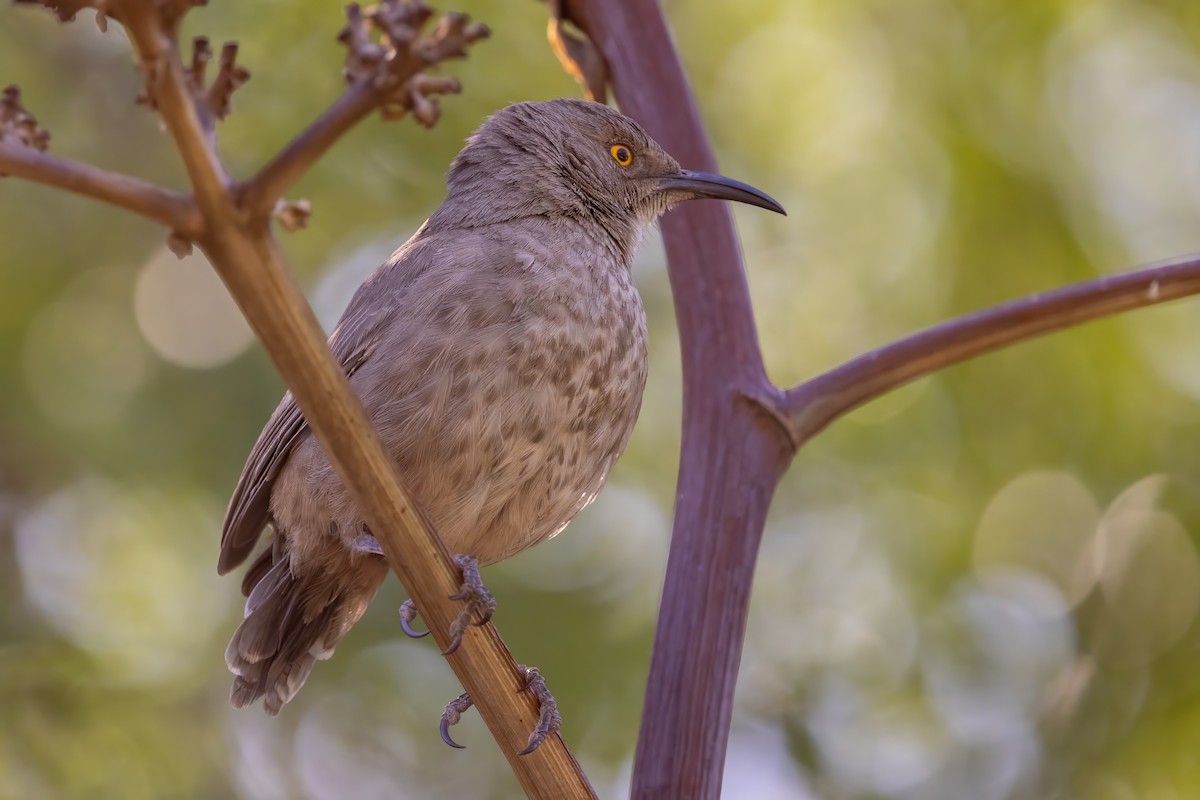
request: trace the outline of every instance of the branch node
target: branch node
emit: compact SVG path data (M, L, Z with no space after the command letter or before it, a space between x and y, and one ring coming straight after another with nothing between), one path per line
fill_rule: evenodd
M166 241L168 249L180 260L192 254L193 250L193 243L191 239L180 232L176 230L172 230L169 234Z
M14 84L5 88L0 99L0 144L9 144L42 152L46 151L50 138L49 132L38 125L35 117L24 108L20 101L20 88Z
M805 438L782 407L783 396L777 390L773 390L777 396L772 397L757 391L743 390L739 389L737 394L774 422L783 432L790 443L794 454L803 445Z
M290 233L307 227L312 211L310 202L306 199L291 201L280 199L276 204L272 212L272 216L277 219L282 227Z

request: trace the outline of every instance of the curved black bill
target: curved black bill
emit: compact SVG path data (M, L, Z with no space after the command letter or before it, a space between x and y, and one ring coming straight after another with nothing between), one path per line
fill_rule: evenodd
M722 199L740 202L770 210L786 216L786 212L780 204L762 191L741 182L715 174L686 170L682 170L678 173L665 176L659 180L659 189L663 191L673 191L687 193L693 198L709 198Z

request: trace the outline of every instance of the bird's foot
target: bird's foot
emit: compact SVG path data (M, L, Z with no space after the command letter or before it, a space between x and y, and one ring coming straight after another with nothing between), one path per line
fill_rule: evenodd
M548 689L544 678L537 668L517 665L523 676L523 681L518 691L531 691L538 703L540 714L539 722L530 735L526 747L517 755L526 755L535 751L547 737L557 733L561 726L561 716L558 711L556 700ZM441 719L440 726L441 737L447 745L460 749L465 748L452 739L449 732L450 726L458 723L463 713L474 704L469 695L464 693L447 705Z
M486 588L480 575L478 561L473 556L457 555L452 558L462 572L463 581L458 592L448 599L462 601L462 610L450 627L451 643L441 654L448 655L456 651L468 626L472 624L479 626L485 625L491 619L496 607L496 600Z
M448 655L456 651L461 644L462 638L468 626L472 624L482 626L490 620L496 608L496 601L484 585L480 574L477 560L472 556L458 555L452 558L462 572L463 581L458 592L449 598L462 602L462 610L450 627L451 644L441 654ZM404 602L399 610L401 626L405 634L412 638L421 638L428 635L429 631L416 631L411 624L418 616L413 600L409 599Z
M537 668L518 664L518 668L524 675L524 683L519 691L530 691L538 703L540 714L539 723L531 733L526 746L518 755L526 755L536 750L547 737L555 734L560 730L562 720L557 708L557 702L549 690L543 676Z
M465 746L461 745L454 741L450 735L449 728L460 721L462 714L471 708L473 703L468 693L464 693L447 704L440 721L440 731L441 737L446 744L457 749L465 749Z

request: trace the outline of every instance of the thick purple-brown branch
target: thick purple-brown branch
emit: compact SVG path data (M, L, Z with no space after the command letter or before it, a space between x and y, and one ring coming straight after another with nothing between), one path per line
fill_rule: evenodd
M680 207L663 218L662 227L682 348L684 395L683 434L673 532L633 778L633 798L714 798L719 795L736 679L757 552L771 495L793 452L790 441L761 409L743 396L771 396L776 392L766 378L740 254L729 209L720 202L696 202ZM652 136L688 168L715 171L715 164L689 84L655 0L568 0L563 13L588 35L606 60L616 97L623 111L641 122Z

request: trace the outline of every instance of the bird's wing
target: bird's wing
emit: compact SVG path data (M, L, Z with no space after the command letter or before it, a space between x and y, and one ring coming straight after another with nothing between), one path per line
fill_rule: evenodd
M361 384L371 370L364 371L355 382L354 373L368 363L385 330L405 321L413 334L422 329L411 322L427 312L438 296L449 303L460 294L463 284L451 282L431 268L436 264L462 264L445 258L446 244L440 235L423 227L358 289L329 340L330 347L354 384ZM218 572L223 575L243 562L254 548L264 528L271 522L269 503L274 482L294 447L308 435L308 426L289 392L275 410L251 451L232 496L224 521ZM464 235L460 231L454 236L458 252L470 253L475 259L491 263L509 263L513 269L525 268L513 261L509 248L502 248L495 258L484 257L496 244L482 235L471 240L476 246L466 248ZM457 269L455 274L470 275L478 285L478 270ZM392 332L389 347L396 346L405 338ZM415 292L417 303L410 295L414 286L421 286ZM255 577L253 567L247 577ZM361 394L365 387L356 385Z
M268 421L248 457L232 496L224 520L218 568L218 574L225 574L243 562L254 548L263 530L270 521L269 503L274 481L293 448L308 433L308 425L289 391ZM370 309L357 295L330 339L330 346L349 378L369 359L386 316L383 308Z

